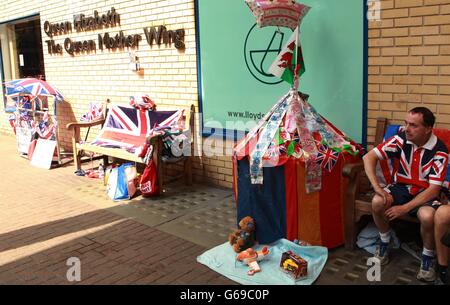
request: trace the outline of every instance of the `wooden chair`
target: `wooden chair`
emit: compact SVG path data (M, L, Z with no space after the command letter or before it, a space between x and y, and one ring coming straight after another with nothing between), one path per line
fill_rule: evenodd
M167 159L163 158L163 147L164 145L162 136L159 135L155 136L149 136L146 140L148 144L153 145L154 152L153 155L153 161L157 169L157 176L159 177L158 181L160 190L163 190L162 186L163 186L164 169L168 164L183 163L183 172L179 175L168 180L164 183L168 183L174 180L184 177L186 185L192 185L192 161L194 153L194 139L195 135L194 130L194 119L195 109L194 105L191 105L190 110L190 115L186 117L186 123L189 126L188 135L191 140L190 149L190 154L181 156Z
M92 122L73 122L66 125L67 129L72 130L72 143L74 159L74 164L77 170L81 170L81 159L83 151L88 151L102 156L105 167L109 162L109 157L145 164L144 159L123 149L104 147L91 144L80 140L80 132L82 128L89 128L95 126L104 126L107 111L104 111L104 116ZM184 169L183 174L186 184L191 185L192 183L192 161L194 142L194 118L195 108L193 104L185 112L185 128L183 132L189 134L191 142L191 148L190 146L191 155L178 158L174 160L164 160L162 157L163 142L161 136L154 136L145 140L154 146L152 159L157 168L157 172L160 189L162 190L163 180L163 169L164 163L171 163L184 162ZM109 105L109 100L107 100L103 109L108 109ZM166 110L158 107L158 111Z

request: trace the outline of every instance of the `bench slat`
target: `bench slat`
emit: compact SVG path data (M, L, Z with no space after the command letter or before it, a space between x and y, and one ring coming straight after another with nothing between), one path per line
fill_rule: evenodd
M139 163L144 163L142 158L136 155L119 148L112 148L102 147L86 143L81 144L77 142L76 147L77 145L77 150L83 150L91 152L109 156L121 159L123 159Z

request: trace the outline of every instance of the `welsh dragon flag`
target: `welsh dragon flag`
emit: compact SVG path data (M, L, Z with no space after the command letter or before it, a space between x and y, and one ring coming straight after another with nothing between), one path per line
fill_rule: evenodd
M280 78L294 86L295 77L296 75L301 76L305 71L305 69L299 36L299 27L297 27L292 34L290 38L273 63L269 69L269 72L275 76Z

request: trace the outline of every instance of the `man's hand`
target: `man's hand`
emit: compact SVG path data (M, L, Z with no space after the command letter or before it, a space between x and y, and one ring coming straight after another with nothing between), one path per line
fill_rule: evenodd
M392 195L384 190L385 189L380 188L374 192L379 195L379 196L383 198L386 208L391 207L392 203L393 205L394 200Z
M391 194L390 194L380 187L380 184L376 176L376 167L378 160L378 158L374 150L372 150L364 156L363 159L365 171L368 178L375 191L379 196L383 198L384 204L387 209L393 204L393 198Z
M389 220L390 221L391 221L401 216L406 214L409 211L405 209L404 205L399 205L401 206L394 206L385 211L385 215Z

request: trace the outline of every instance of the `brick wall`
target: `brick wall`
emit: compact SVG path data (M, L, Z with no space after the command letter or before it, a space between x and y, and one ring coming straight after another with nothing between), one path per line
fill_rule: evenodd
M373 142L375 133L375 122L377 117L386 117L397 123L403 122L406 110L422 105L428 107L437 115L437 127L450 128L450 0L381 0L381 21L369 21L369 29L368 106L368 143Z
M71 151L71 137L64 127L66 123L79 119L87 110L89 102L101 102L109 97L113 102L128 103L129 95L137 93L148 93L158 105L165 107L195 105L198 112L198 99L196 54L194 0L150 0L146 1L132 0L100 1L66 1L48 0L44 1L30 0L10 0L0 2L0 22L11 20L34 14L40 13L46 78L62 92L68 101L58 106L59 127L61 144L66 151ZM77 40L97 39L97 35L108 32L115 35L121 30L127 34L141 34L142 38L136 51L143 72L137 73L128 69L128 50L108 51L98 51L94 54L71 56L64 51L62 55L49 55L45 41L50 38L43 32L43 21L53 22L72 21L73 15L81 13L91 17L95 9L101 14L106 13L113 6L121 18L120 26L91 31L54 36L55 43L63 43L66 37ZM232 187L230 156L208 156L195 157L194 170L194 180L226 187ZM175 47L156 46L150 47L145 40L143 27L165 25L168 30L185 29L185 51L178 51ZM0 132L11 135L11 139L14 140L12 130L7 121L9 115L4 113L4 105L0 102ZM202 145L206 140L196 137L197 150L202 151ZM168 169L169 174L182 168L174 166ZM95 135L98 130L93 129L90 134ZM217 147L223 147L222 143Z

